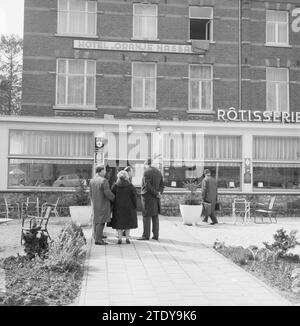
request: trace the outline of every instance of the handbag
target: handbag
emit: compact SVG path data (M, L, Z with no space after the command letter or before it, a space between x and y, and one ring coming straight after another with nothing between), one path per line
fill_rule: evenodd
M206 216L210 216L211 214L211 203L205 202L202 203L203 207L202 215Z

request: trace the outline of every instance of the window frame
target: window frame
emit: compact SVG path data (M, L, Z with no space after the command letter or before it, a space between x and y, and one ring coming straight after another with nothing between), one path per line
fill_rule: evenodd
M267 111L276 112L290 112L290 87L289 72L289 68L281 67L266 67L266 109ZM287 72L286 77L287 75L287 79L286 82L282 82L278 81L268 81L267 77L268 71L268 70L272 70L270 69L279 69L283 71L284 70ZM280 111L279 102L279 86L280 84L284 84L286 83L287 93L287 99L286 97L287 105L287 110L285 111ZM269 83L274 84L276 89L274 96L276 97L276 106L275 110L270 110L270 108L268 106L268 85Z
M209 19L210 21L210 34L208 39L206 40L200 40L198 41L214 42L214 36L213 38L214 28L214 8L209 6L196 6L190 5L189 8L189 14L188 19L189 17L188 32L188 39L191 43L192 40L190 34L191 34L190 27L190 20L193 19L200 19L198 20ZM211 11L211 16L210 18L204 17L192 17L191 14L191 9L192 7L207 8L209 8ZM197 40L199 39L194 39ZM206 32L207 34L207 31Z
M133 3L132 12L132 18L133 16L132 23L132 39L141 40L147 40L151 41L159 40L158 37L158 6L157 4L149 3ZM149 17L155 17L155 23L156 21L155 28L155 35L154 37L150 37L140 36L135 35L136 21L135 17L144 17L142 18ZM135 8L138 6L142 7L149 6L155 7L156 11L156 14L153 16L148 16L140 15L135 13Z
M266 32L265 40L265 44L271 46L277 46L282 47L289 46L289 12L284 10L266 10L266 17L265 34ZM269 21L267 19L267 12L279 12L283 13L283 11L286 15L286 22L282 22L276 21L277 22ZM287 29L286 36L286 42L279 42L279 29L280 25L286 25ZM268 24L270 25L274 25L275 31L275 40L274 42L268 41Z
M212 113L213 111L213 65L211 64L189 64L189 75L188 79L189 83L188 88L188 112L197 113ZM206 66L210 67L210 74L211 92L210 97L211 105L211 109L209 110L203 109L201 108L202 102L203 101L199 101L199 103L200 107L197 109L192 108L191 105L191 82L192 80L196 80L200 82L201 86L203 80L194 79L191 79L191 67L193 66ZM202 93L202 86L201 89L200 93ZM199 96L199 100L200 98L200 94L198 94Z
M57 35L60 35L73 36L77 35L81 37L97 37L97 14L98 2L96 1L86 0L82 1L85 2L85 10L83 11L71 11L70 8L70 1L73 1L71 0L67 0L67 9L65 10L61 10L60 8L60 4L61 0L57 0ZM85 21L85 31L81 33L73 32L70 31L70 14L72 13L84 13ZM63 12L67 14L67 32L61 32L60 29L60 24L61 20L60 13ZM88 18L89 14L94 14L95 16L95 22L93 28L93 33L88 33ZM89 10L88 8L89 2L95 2L95 12Z
M133 61L131 65L131 77L132 75L131 82L131 111L148 112L156 112L157 110L157 64L158 63L154 62ZM152 108L145 108L145 79L148 77L135 77L133 73L134 71L134 65L137 64L150 64L154 65L155 69L154 74L155 72L155 77L150 77L147 79L153 79L155 83L154 98L154 107ZM133 102L134 96L134 80L135 78L142 79L143 85L143 107L135 107Z
M58 107L80 107L96 109L96 66L97 65L96 60L88 59L83 59L63 58L57 58L56 61L56 83L55 106ZM71 61L84 61L84 74L71 74L71 76L79 76L83 77L84 81L84 91L83 89L84 103L82 104L71 104L67 103L68 101L68 91L69 75L70 77L69 70L69 62ZM59 76L64 76L66 77L65 86L65 103L63 104L59 104L58 101L58 82ZM87 78L90 77L94 77L93 104L86 104L87 102ZM58 72L59 68L59 61L66 61L66 72L64 73L60 73ZM88 61L93 62L94 64L94 73L92 74L88 74L87 71L87 65Z

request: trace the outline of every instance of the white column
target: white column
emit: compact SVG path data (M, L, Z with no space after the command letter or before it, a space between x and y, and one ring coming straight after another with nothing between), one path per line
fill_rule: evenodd
M152 144L152 154L151 156L153 160L153 165L160 169L162 173L162 155L163 155L162 151L163 145L162 147L163 137L163 133L159 132L161 131L151 132Z
M9 140L8 135L8 128L4 123L0 123L0 140L1 138L0 145L0 190L7 190L8 184L7 185L8 177L8 157L7 159L8 153Z
M243 153L242 158L243 156L242 169L242 179L241 177L242 183L242 192L252 192L253 186L252 187L253 181L253 170L252 166L253 156L253 150L252 152L253 146L253 138L252 134L248 133L247 133L242 136L242 143ZM245 183L244 177L246 165L246 160L249 159L250 168L251 176L251 183Z

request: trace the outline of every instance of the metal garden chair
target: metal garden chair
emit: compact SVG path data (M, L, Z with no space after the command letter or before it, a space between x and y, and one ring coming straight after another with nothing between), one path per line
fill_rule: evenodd
M15 202L16 203L10 203L5 196L4 198L3 196L3 203L1 206L0 211L0 215L4 215L7 220L9 219L11 213L17 211L18 218L20 218L20 209L19 204Z
M50 206L53 208L51 212L52 215L53 213L55 217L60 217L57 209L59 201L60 201L60 196L55 203L50 203L46 202L42 204L41 209L41 216L49 205Z
M232 204L232 213L234 221L234 224L236 224L238 219L238 217L242 217L243 224L244 223L249 223L250 221L250 202L246 201L246 199L234 199L233 203Z
M264 203L257 203L257 205L261 206L264 208L255 210L255 212L256 212L260 213L261 221L262 224L263 222L265 217L270 219L270 223L273 223L272 218L273 218L275 223L277 223L277 219L275 209L274 211L274 207L276 196L272 196L270 200L268 205L267 205ZM254 222L257 223L256 221L256 217L254 217Z
M51 241L51 238L47 229L49 220L53 207L51 206L47 206L44 212L44 216L40 216L24 215L22 217L21 238L21 243L22 245L23 236L26 232L30 231L33 228L43 233L47 234L47 235Z

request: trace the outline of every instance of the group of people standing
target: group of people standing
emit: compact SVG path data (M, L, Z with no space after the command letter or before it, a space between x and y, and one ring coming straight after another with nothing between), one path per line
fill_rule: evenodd
M117 180L110 189L108 181L105 177L106 169L103 165L96 167L96 175L90 182L90 194L93 210L93 217L94 237L96 245L105 245L108 243L104 240L106 237L103 233L105 225L108 222L112 228L117 230L118 240L118 244L122 243L123 234L125 235L127 244L130 244L130 229L134 229L138 227L137 220L137 194L136 189L132 183L132 169L130 166L120 171L117 175ZM163 178L161 172L156 168L152 166L152 160L148 159L144 164L146 168L143 174L141 192L141 198L143 218L143 235L137 240L149 240L151 231L151 218L152 220L152 229L153 235L152 239L159 240L159 220L158 215L160 212L160 197L163 191Z
M123 235L125 235L127 244L130 244L130 229L134 229L138 227L137 218L137 193L136 189L132 183L132 168L129 166L117 174L117 180L110 189L108 180L105 178L106 170L105 166L98 166L96 169L96 175L90 182L90 194L93 210L93 217L94 237L96 245L105 245L108 243L104 240L106 237L103 233L105 225L108 222L112 228L117 230L118 244L121 244ZM141 198L143 221L143 235L136 240L149 240L151 231L151 219L152 221L152 239L159 240L159 227L160 199L164 189L163 177L160 171L156 168L152 166L152 160L148 159L144 164L146 168L143 175L141 189ZM202 202L210 208L205 210L205 216L203 222L208 222L208 216L212 220L211 224L218 223L215 213L215 207L217 200L217 182L211 175L210 170L206 169L204 172L204 178L202 182Z

